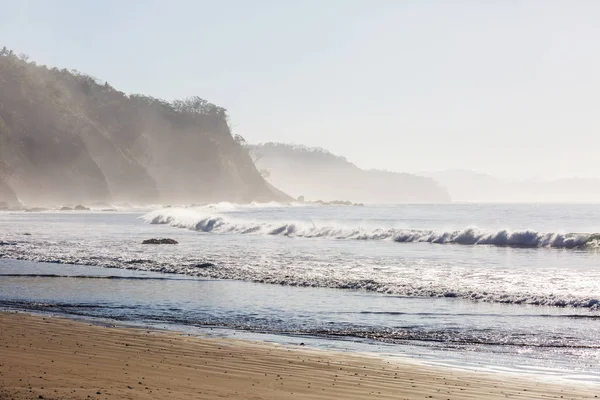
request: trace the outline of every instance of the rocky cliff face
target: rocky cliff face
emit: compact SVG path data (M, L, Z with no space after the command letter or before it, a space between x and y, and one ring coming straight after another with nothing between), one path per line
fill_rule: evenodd
M5 166L4 180L26 205L104 202L156 203L173 202L181 203L223 201L241 202L256 201L289 201L288 196L271 188L257 171L245 148L234 140L229 129L225 110L197 97L171 103L147 96L125 94L102 82L78 72L38 66L4 49L0 53L0 160Z
M447 191L433 179L412 174L373 170L364 170L349 162L345 158L334 155L322 149L276 143L268 143L251 147L257 161L257 166L265 171L270 182L292 196L303 196L308 200L348 200L354 202L373 203L446 202L451 200Z
M19 207L20 203L16 195L12 189L8 184L1 180L0 181L0 209Z

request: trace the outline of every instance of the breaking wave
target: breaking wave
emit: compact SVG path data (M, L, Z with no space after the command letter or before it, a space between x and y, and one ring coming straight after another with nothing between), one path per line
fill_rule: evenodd
M183 209L172 209L168 210L156 210L146 214L141 218L146 222L152 224L167 224L174 227L184 228L201 232L224 234L257 234L309 238L325 238L355 240L388 240L399 243L423 243L469 245L486 245L510 247L572 249L600 248L600 234L578 233L544 233L531 230L513 231L505 229L493 232L471 228L466 228L462 230L446 231L415 229L404 229L384 228L366 229L362 227L353 228L329 226L318 226L311 222L304 221L298 222L238 221L227 219L223 216L200 216L194 211Z
M208 279L230 279L277 285L362 290L394 296L452 298L482 302L582 308L600 311L600 270L596 269L598 255L595 251L550 251L546 248L579 249L597 248L600 235L582 234L542 233L531 231L486 231L470 228L457 231L394 229L390 219L371 211L346 215L346 210L319 213L314 210L298 209L282 211L276 208L267 212L261 209L222 211L204 208L170 208L152 211L142 217L147 223L168 225L147 225L131 216L110 215L104 218L115 223L97 224L94 231L82 228L87 220L81 215L69 216L58 229L47 230L46 216L34 216L6 215L0 237L0 270L3 258L37 262L84 265L179 274ZM180 243L176 246L150 246L141 244L143 240L164 235L169 226L185 228L173 233ZM482 246L472 249L482 255L465 256L465 247L458 244L544 248L539 251L485 251ZM415 246L405 253L400 245L394 246L397 242L455 243L456 246ZM325 238L321 240L285 240L285 247L277 240L255 240L273 235L286 237ZM2 269L3 274L23 274L18 268ZM310 223L308 215L324 215L324 219ZM60 278L72 269L67 267L56 274ZM371 240L358 247L352 240ZM387 241L384 250L374 241ZM467 225L471 215L460 219ZM360 226L367 220L375 226ZM73 270L70 274L79 275L81 271ZM209 233L197 236L196 231ZM3 275L0 279L14 279ZM225 209L231 205L220 204Z

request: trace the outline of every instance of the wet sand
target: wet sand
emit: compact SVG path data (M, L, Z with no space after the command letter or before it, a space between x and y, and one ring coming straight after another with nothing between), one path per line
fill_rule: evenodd
M183 334L101 326L60 318L36 316L20 313L0 313L0 399L257 399L453 399L592 399L600 397L600 387L577 385L558 385L506 375L458 371L450 368L431 367L344 353L296 348L291 349L276 345L227 339L199 338Z

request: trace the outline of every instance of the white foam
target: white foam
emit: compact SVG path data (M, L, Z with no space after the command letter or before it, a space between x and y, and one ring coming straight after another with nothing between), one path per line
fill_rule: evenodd
M491 232L470 227L461 230L447 231L383 228L370 228L327 225L320 226L308 221L259 221L237 220L226 214L205 214L206 209L188 208L172 208L149 212L142 217L145 222L152 224L164 224L198 231L225 234L247 234L280 235L291 237L367 240L389 240L400 243L408 243L421 242L437 244L480 245L539 248L564 248L568 249L588 247L598 247L598 240L589 240L592 234L578 233L543 233L532 230L513 231L506 229ZM231 209L221 205L219 210Z
M565 240L590 235L553 233L547 234L524 230L515 231L466 229L455 232L450 229L431 230L393 229L383 226L385 219L368 210L374 227L359 227L369 218L357 210L343 221L346 210L319 209L325 217L312 224L307 218L314 210L251 210L247 212L221 212L203 207L192 208L175 207L148 212L143 218L149 222L179 226L185 229L142 223L129 215L117 213L96 213L97 223L90 226L89 213L56 213L51 219L47 215L32 213L0 213L0 258L125 268L297 286L312 286L347 289L361 289L394 295L460 298L485 302L600 308L600 271L597 267L599 254L595 251L568 251L504 249L488 246L398 245L394 240L448 243L504 244L510 239L512 243L565 247ZM142 240L154 237L172 237L180 243L176 246L150 246L141 244ZM298 236L324 239L286 240ZM197 235L196 229L211 233Z

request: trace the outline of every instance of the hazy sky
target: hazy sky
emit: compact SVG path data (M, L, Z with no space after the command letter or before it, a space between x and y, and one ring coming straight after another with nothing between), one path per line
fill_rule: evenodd
M481 1L321 0L160 1L0 0L0 43L41 63L80 70L99 78L128 93L137 92L169 99L198 95L229 109L234 131L252 142L291 142L324 147L357 163L361 167L406 171L450 169L471 169L503 176L600 176L600 1Z

